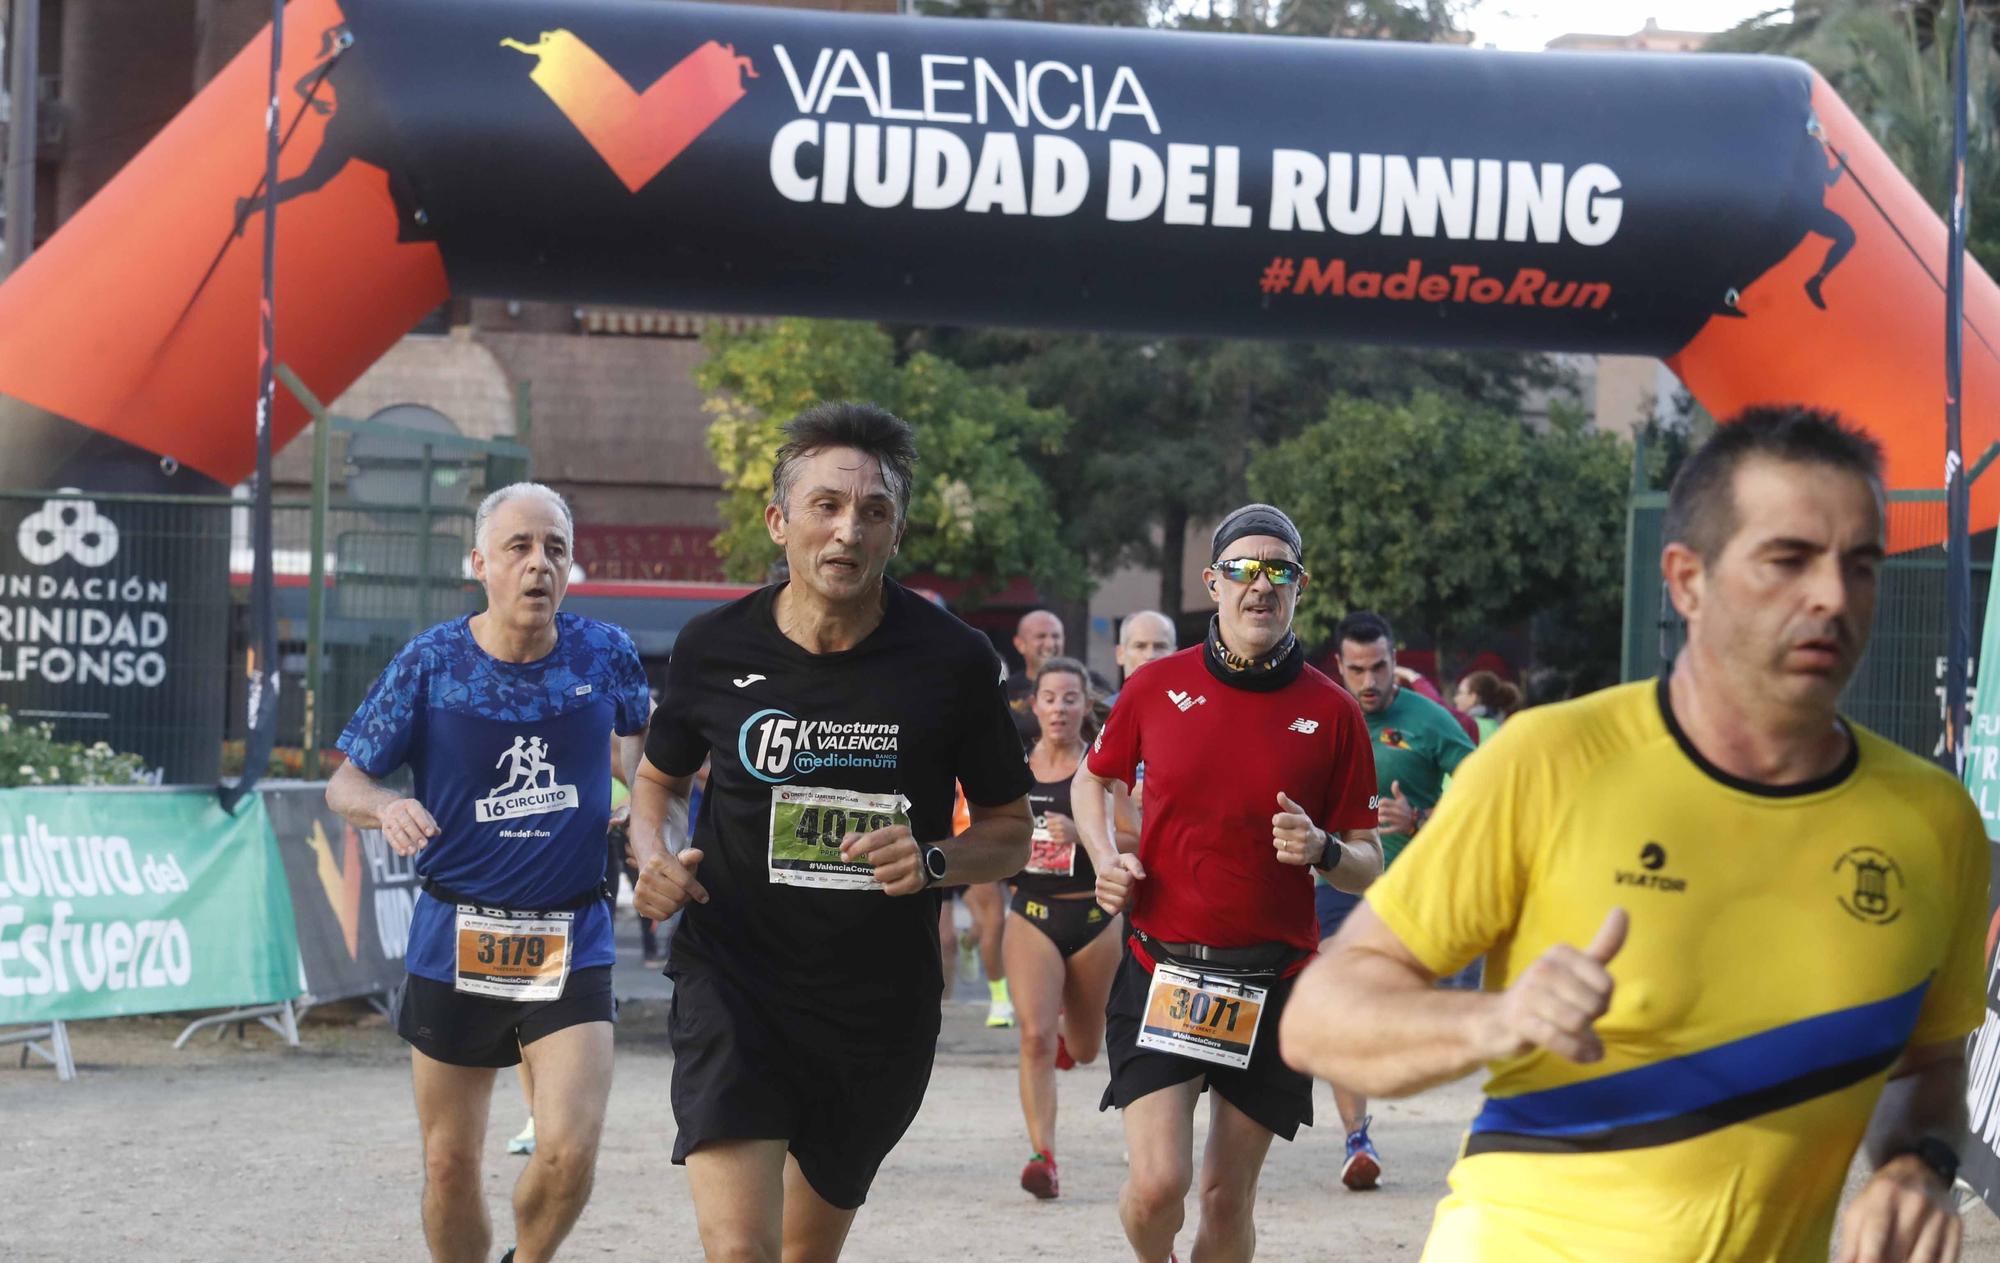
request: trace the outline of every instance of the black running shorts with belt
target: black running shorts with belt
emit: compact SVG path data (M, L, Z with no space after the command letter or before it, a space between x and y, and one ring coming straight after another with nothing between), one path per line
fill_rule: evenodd
M1313 1123L1312 1078L1288 1067L1279 1055L1277 1027L1296 979L1284 976L1268 983L1269 993L1248 1066L1238 1069L1137 1045L1153 976L1134 953L1130 938L1108 999L1105 1043L1112 1077L1100 1103L1100 1109L1125 1108L1136 1100L1167 1087L1197 1079L1258 1124L1288 1141L1295 1138L1299 1126Z

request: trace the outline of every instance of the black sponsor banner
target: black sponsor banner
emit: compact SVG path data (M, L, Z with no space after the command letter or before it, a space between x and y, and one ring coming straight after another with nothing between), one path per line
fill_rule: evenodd
M326 75L336 107L313 166L334 173L354 159L386 170L405 239L437 242L455 293L618 300L689 307L957 322L1674 353L1739 291L1801 244L1826 192L1828 159L1811 126L1809 70L1777 59L1480 56L1452 47L1150 32L987 21L882 18L706 4L456 0L342 0L353 42Z
M228 623L229 509L220 505L117 498L115 493L66 490L48 494L0 496L0 701L20 720L52 722L58 739L95 743L142 756L149 771L163 783L205 783L216 778L222 733Z
M1960 1174L1990 1206L2000 1206L2000 960L1995 956L1996 939L2000 937L2000 843L1992 846L1988 889L1995 897L1986 937L1987 974L1985 981L1987 1012L1983 1025L1970 1041L1968 1082L1969 1136ZM2000 804L1991 804L1981 795L1980 808L1991 830L2000 818Z
M418 887L412 860L397 856L378 830L356 830L324 804L325 782L265 783L259 790L267 805L291 893L307 994L317 1002L392 991L404 978L403 960Z

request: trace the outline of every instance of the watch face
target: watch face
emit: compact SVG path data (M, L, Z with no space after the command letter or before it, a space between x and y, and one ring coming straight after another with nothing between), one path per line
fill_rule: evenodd
M946 875L947 867L947 858L940 848L932 847L926 850L923 857L926 869L934 879L941 879Z

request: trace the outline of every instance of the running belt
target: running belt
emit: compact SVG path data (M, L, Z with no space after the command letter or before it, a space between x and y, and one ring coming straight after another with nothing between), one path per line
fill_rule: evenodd
M1159 940L1134 927L1132 937L1152 958L1210 974L1279 974L1310 954L1289 944L1267 943L1238 948L1216 948L1197 943L1170 942Z
M418 879L421 890L444 903L454 905L464 904L510 912L547 912L579 910L598 900L611 900L616 898L616 891L607 878L601 878L590 887L567 899L530 909L507 908L490 900L464 895L427 876L420 875Z

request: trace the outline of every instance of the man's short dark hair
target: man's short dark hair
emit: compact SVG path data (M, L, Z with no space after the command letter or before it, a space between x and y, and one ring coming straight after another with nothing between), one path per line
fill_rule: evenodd
M1362 610L1349 613L1337 625L1335 635L1336 650L1345 643L1370 644L1384 640L1393 652L1395 642L1392 627L1386 618L1371 611Z
M908 424L878 405L859 402L821 403L806 409L783 427L787 440L778 450L773 472L772 504L786 514L799 465L816 453L829 448L853 448L878 459L900 523L907 515L917 454L912 430Z
M1747 458L1761 457L1793 463L1821 465L1851 473L1866 480L1880 501L1882 494L1882 452L1876 441L1832 412L1796 405L1752 407L1719 428L1709 440L1688 457L1672 483L1664 528L1665 543L1680 542L1711 564L1738 530L1734 483L1736 472Z

